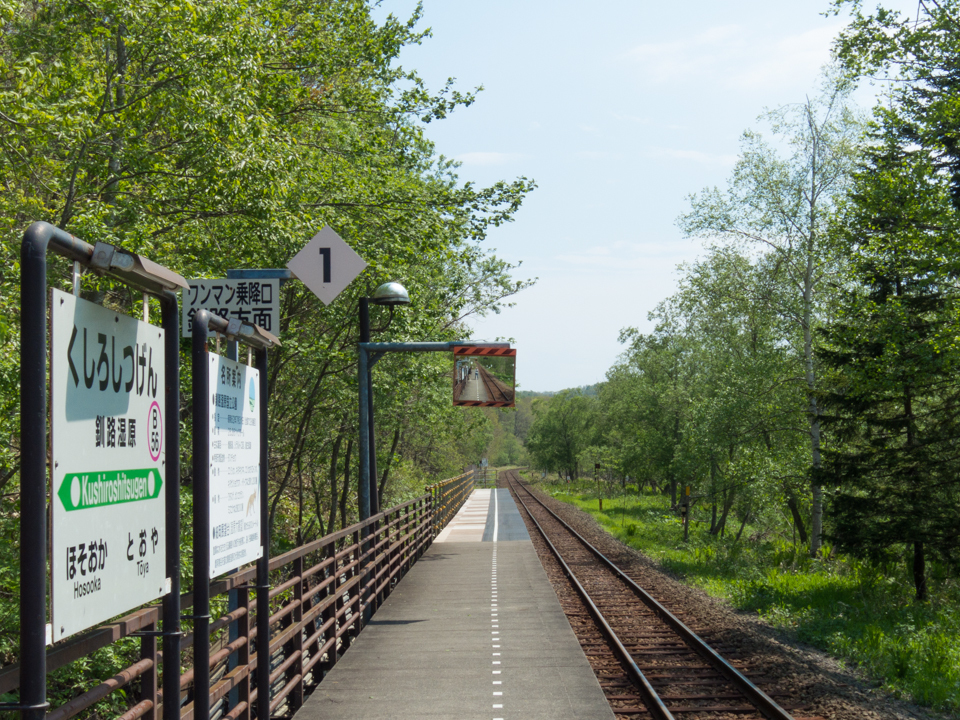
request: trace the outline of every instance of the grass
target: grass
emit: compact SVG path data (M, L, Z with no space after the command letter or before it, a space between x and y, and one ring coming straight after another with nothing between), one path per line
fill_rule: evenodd
M930 601L922 604L913 601L913 584L902 565L879 566L849 558L811 559L787 538L747 525L740 542L733 541L738 525L723 539L708 535L709 518L702 510L691 515L690 539L684 543L682 525L669 506L669 497L631 492L605 498L600 512L596 487L589 482L578 485L545 482L542 487L556 498L589 512L612 536L660 561L663 566L713 596L725 598L737 609L756 612L762 619L801 640L863 669L870 678L896 696L939 710L960 715L960 583L957 578L933 577L930 582Z

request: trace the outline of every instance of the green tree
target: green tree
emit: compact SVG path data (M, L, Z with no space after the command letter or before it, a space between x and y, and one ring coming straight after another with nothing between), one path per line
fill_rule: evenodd
M527 448L535 465L540 469L564 473L576 480L581 470L580 453L592 443L596 432L593 423L595 416L595 399L586 397L578 391L564 390L551 398L534 401L534 420L529 433Z
M608 380L601 388L599 398L607 419L606 428L613 441L620 444L621 465L623 472L651 485L654 490L661 489L671 494L672 504L676 505L678 478L674 461L685 427L685 416L689 403L689 366L684 362L688 349L686 339L668 320L661 318L656 331L645 336L632 327L621 332L620 341L629 344L618 363L606 373Z
M419 9L407 20L373 21L370 0L199 0L184 4L149 0L40 3L0 0L0 180L0 437L0 485L8 482L0 511L15 519L17 498L19 245L24 229L34 220L49 220L88 242L106 241L142 254L189 277L223 277L230 267L282 267L320 227L328 223L368 262L368 269L328 308L297 283L286 283L281 295L281 347L270 356L271 418L270 497L276 542L289 542L351 521L357 473L356 382L357 300L385 280L399 280L409 289L416 312L399 313L377 340L451 340L469 335L462 322L472 315L496 311L528 283L511 277L514 269L482 244L489 230L511 219L534 184L525 178L480 187L457 178L457 164L437 156L427 136L428 125L475 100L450 84L433 93L396 59L404 46L422 42L429 33L417 29ZM459 468L470 417L449 405L449 370L438 357L384 358L374 378L380 484L387 499ZM139 299L92 274L83 278L83 296L132 313ZM69 269L65 262L51 262L50 285L68 287ZM189 438L189 377L183 377L185 438ZM9 547L2 562L13 568L16 546ZM191 449L185 442L182 468L189 473Z
M719 519L711 524L713 532L722 532L729 512L736 502L744 508L743 516L787 504L803 537L804 527L797 499L805 475L797 413L804 403L803 389L794 379L803 372L799 357L788 350L793 326L778 313L789 301L780 263L768 254L753 259L729 247L713 249L706 258L689 266L678 293L670 300L683 317L691 365L690 404L683 439L675 461L678 472L716 507L722 508Z
M837 234L851 260L845 279L838 317L824 328L820 355L828 373L823 394L825 424L835 441L828 449L820 477L836 490L832 502L831 535L840 547L860 556L887 557L892 549L905 544L913 550L911 560L917 601L927 599L926 559L930 553L960 570L960 461L955 451L960 439L960 387L955 379L960 368L960 299L957 282L960 277L960 226L951 199L951 177L937 171L938 160L923 149L913 149L913 133L904 134L894 112L878 111L883 129L865 170L857 176L849 206L839 219Z
M861 125L848 103L849 85L827 77L822 94L799 105L786 107L765 114L776 142L789 148L785 158L757 132L747 131L743 137L741 154L725 191L713 188L691 197L691 210L677 221L686 234L769 254L781 271L781 277L793 293L780 295L788 301L778 309L783 317L792 320L798 331L791 340L792 349L801 360L808 401L805 408L810 467L819 468L821 461L819 410L816 397L817 377L812 338L822 313L824 280L832 272L827 225L837 201L845 191L856 154ZM822 528L822 489L813 474L810 489L812 504L811 553L819 552Z

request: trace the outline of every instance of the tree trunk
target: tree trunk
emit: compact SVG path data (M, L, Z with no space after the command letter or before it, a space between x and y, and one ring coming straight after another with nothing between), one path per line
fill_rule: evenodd
M728 515L733 503L735 493L731 491L725 492L721 516L713 531L714 536L718 534L723 537L726 522Z
M927 591L925 567L925 557L924 546L922 542L914 542L913 575L916 593L916 600L924 603L927 599Z
M802 514L800 514L798 501L793 493L789 493L787 500L787 505L791 512L796 530L799 534L800 538L800 543L804 546L807 542L807 532L803 522Z
M739 542L746 524L749 520L751 512L751 508L748 508L743 517L741 525L736 535L735 542Z
M326 524L324 520L324 505L322 499L322 488L315 482L315 478L311 477L311 491L313 495L315 512L315 518L319 526L320 532L319 537L327 535Z
M336 518L336 512L338 505L338 461L340 449L343 438L343 427L338 435L333 444L331 461L329 474L330 494L330 506L327 526L332 534L334 529Z
M386 460L385 466L378 489L378 507L382 509L384 492L392 462L394 456L400 439L401 431L399 423L395 430L390 452Z
M296 542L297 546L302 545L304 541L303 538L303 504L304 496L302 462L302 453L297 456L297 471L299 483L298 492L298 521L296 535Z
M346 503L350 480L350 465L353 446L353 438L351 437L348 442L345 459L345 464L343 488L340 498L340 507L341 529L347 526L346 513Z
M109 179L104 189L103 200L110 205L116 205L116 198L121 170L120 156L123 150L123 132L121 128L117 128L111 134L111 152L108 162L108 173ZM121 23L117 28L116 41L116 75L114 81L115 101L114 108L121 108L126 104L125 87L125 76L127 69L127 57L124 38L126 30L125 25Z
M817 205L819 173L819 131L814 120L812 109L808 101L806 108L807 120L813 145L810 152L811 164L810 172L809 223L806 252L806 262L803 280L803 324L805 380L807 384L810 422L811 464L815 472L811 482L812 509L810 547L810 556L816 556L820 551L822 539L823 494L816 472L821 467L820 426L819 410L814 392L816 383L812 342L813 303L818 209Z
M717 521L717 505L715 501L712 505L711 514L711 521L709 533L714 535Z
M924 545L922 541L914 541L913 546L914 551L913 558L913 566L912 570L916 593L916 602L925 602L927 598ZM915 429L915 419L912 407L912 388L909 382L904 386L904 413L907 424L907 446L911 448L918 444ZM911 470L910 477L912 487L916 488L918 484L915 470ZM902 290L901 281L897 279L897 296L901 295ZM918 498L913 498L914 508L918 505Z

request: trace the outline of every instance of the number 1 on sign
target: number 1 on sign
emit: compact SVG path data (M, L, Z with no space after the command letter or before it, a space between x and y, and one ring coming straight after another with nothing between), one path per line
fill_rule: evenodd
M319 248L319 252L323 259L323 283L331 283L331 248L326 247L324 248Z

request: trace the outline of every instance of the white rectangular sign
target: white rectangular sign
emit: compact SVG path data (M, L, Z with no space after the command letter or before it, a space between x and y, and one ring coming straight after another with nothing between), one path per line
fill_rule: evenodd
M163 329L53 289L51 311L51 433L52 455L51 522L51 617L54 642L154 600L170 591L165 575L165 447L163 409L165 378Z
M214 578L262 557L260 511L260 398L259 371L248 366L212 353L209 357L210 467L210 577Z
M181 330L183 338L192 337L192 321L195 314L199 309L205 309L226 319L239 319L251 322L275 335L279 335L279 295L280 281L276 279L239 280L235 279L201 279L187 281L191 288L183 291Z

